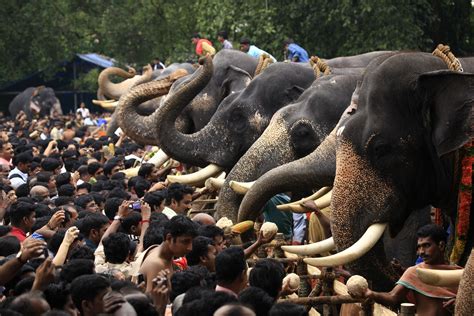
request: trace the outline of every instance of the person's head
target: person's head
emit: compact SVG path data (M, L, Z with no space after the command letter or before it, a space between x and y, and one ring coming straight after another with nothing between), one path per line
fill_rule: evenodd
M240 292L241 289L245 288L247 281L247 267L244 253L242 248L238 247L231 247L224 250L218 254L215 260L216 275L217 283L220 285L232 285L239 290L235 292Z
M103 298L107 293L111 291L109 280L100 275L92 274L94 275L84 275L77 278L71 283L71 295L75 305L84 316L91 315L97 315L104 312L104 307Z
M215 225L216 223L215 219L210 215L206 213L198 213L192 217L192 221L197 223L201 225Z
M141 223L142 217L140 213L136 211L131 211L128 215L123 218L122 218L120 227L121 229L124 233L136 236L140 236L141 234Z
M54 191L56 188L56 179L53 173L48 171L41 171L36 175L38 183L39 182L46 183L48 184L48 188L50 191Z
M285 275L284 269L281 263L275 260L271 259L264 259L258 261L256 265L250 270L249 281L250 286L259 287L265 291L272 297L276 300L277 299L282 286L282 282Z
M174 256L177 257L184 256L192 250L192 243L193 239L197 234L196 225L188 218L182 215L177 215L165 224L163 233L164 239Z
M104 174L104 170L102 164L98 162L92 162L88 164L87 169L90 176L95 178L100 175L102 175Z
M70 259L67 263L63 265L60 274L60 280L69 283L78 277L84 275L89 275L95 273L95 268L94 261L89 259Z
M80 195L82 196L78 196L75 200L75 204L87 211L94 212L92 213L100 212L99 208L96 203L94 199L91 195Z
M0 140L0 157L4 158L5 160L9 161L12 159L14 152L12 144L10 142L6 142L2 140Z
M60 310L65 312L69 315L78 315L78 311L73 302L70 291L70 285L65 283L50 283L44 291L44 295L52 310Z
M50 306L47 302L39 292L29 292L16 297L10 305L9 308L14 311L18 312L24 315L39 316L45 313L50 310Z
M67 183L68 184L64 184L58 187L57 194L58 192L58 196L65 196L74 197L76 194L76 187L71 184Z
M194 33L191 39L193 44L196 44L201 38L200 34L198 33Z
M82 184L77 185L76 190L76 196L79 196L89 194L91 191L91 184L86 182L80 183Z
M164 208L164 205L166 197L166 192L162 191L153 191L151 192L147 192L144 196L144 201L150 205L152 211L157 212L162 212Z
M6 257L10 255L18 253L20 249L20 243L18 239L14 236L2 236L4 237L0 237L0 257Z
M239 293L239 300L243 305L247 306L253 310L257 316L269 315L268 313L275 301L272 297L267 294L263 289L256 287L251 286L246 288Z
M171 291L170 296L171 302L179 295L185 293L190 289L194 287L200 286L201 282L201 277L197 274L193 272L186 270L182 270L184 271L179 271L173 274L170 281L171 283Z
M113 233L108 236L102 241L104 248L104 250L106 261L115 264L119 264L124 262L127 258L129 254L130 242L131 242L129 238L126 234L118 232L119 233Z
M138 176L142 177L150 181L158 181L159 179L159 170L154 164L150 163L145 163L140 166L140 167L138 171Z
M192 251L187 254L186 257L189 266L197 265L201 265L207 268L211 272L215 272L215 258L217 253L214 244L213 240L207 237L197 236L193 241L192 247Z
M29 169L30 171L30 166L33 160L33 155L28 151L19 154L14 156L14 163L19 170L24 173L28 173Z
M222 43L223 41L228 39L228 35L226 31L223 30L218 32L217 37L218 41Z
M175 211L176 213L181 214L185 214L185 212L191 208L193 190L190 186L175 183L169 186L168 189L167 198L165 204Z
M35 210L35 206L32 204L24 202L18 202L11 206L9 213L11 224L13 226L18 227L22 229L26 232L30 232L36 220Z
M198 235L203 236L211 238L214 242L216 249L217 253L221 252L222 250L226 249L225 241L224 236L224 231L220 228L214 225L207 225L203 226L200 226L198 230Z
M30 191L30 197L31 197L36 200L35 201L39 202L49 199L49 189L41 185L35 185L37 186L33 186Z
M48 158L44 158L41 163L41 167L43 171L48 171L52 172L57 175L59 175L60 174L62 165L59 159L47 157Z
M440 264L444 263L444 254L446 246L447 235L443 228L437 225L433 224L429 224L420 228L417 232L417 253L423 260L427 264Z
M241 38L240 43L240 50L243 52L247 53L249 51L250 47L250 40L247 38Z
M151 185L149 181L139 176L137 176L135 180L128 184L131 192L136 194L139 198L142 198L149 189L150 189Z
M79 173L80 179L84 181L85 182L89 182L89 181L91 177L88 171L88 166L86 165L81 165L77 170Z
M283 303L278 303L276 304L270 309L269 316L286 316L290 315L299 316L308 316L308 312L304 306L291 303L287 303L285 302Z
M284 40L283 44L285 51L288 50L288 46L293 43L294 43L293 39L289 38L285 39L287 40Z
M109 159L104 165L103 169L105 176L109 177L120 171L122 168L119 161L115 159Z
M125 199L118 197L110 197L106 200L104 208L105 215L110 219L108 220L113 220L118 211L119 207Z
M215 311L214 316L259 316L259 314L257 314L251 309L245 306L240 305L236 304L226 304Z
M94 251L90 248L86 246L77 246L70 250L68 258L70 262L75 260L78 259L85 259L89 260L93 262L95 258L94 253Z
M80 227L80 231L91 241L96 245L98 245L103 235L107 229L109 225L109 221L106 216L99 213L90 213L82 219Z
M56 176L56 186L59 187L66 184L72 184L72 180L71 173L69 172L63 172L65 173L61 173L57 175Z
M143 240L143 249L147 249L149 247L153 245L158 245L162 243L164 239L163 235L164 229L164 225L160 225L159 223L151 221L149 226L145 233Z

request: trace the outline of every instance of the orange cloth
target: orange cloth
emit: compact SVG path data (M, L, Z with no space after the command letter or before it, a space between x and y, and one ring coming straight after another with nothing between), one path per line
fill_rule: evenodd
M452 265L430 265L423 263L418 264L420 265L413 266L407 269L397 283L413 291L415 291L425 296L434 298L447 299L454 298L457 293L457 288L450 288L434 286L423 283L418 277L416 273L417 268L433 269L438 270L450 270L461 269L461 267ZM411 303L415 303L413 295L408 295L407 298Z

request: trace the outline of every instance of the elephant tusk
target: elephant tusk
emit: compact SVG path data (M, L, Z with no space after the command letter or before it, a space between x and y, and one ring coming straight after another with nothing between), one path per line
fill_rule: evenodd
M256 181L250 182L246 182L230 181L229 185L232 189L235 192L242 195L245 195L255 182Z
M417 268L416 271L417 275L420 279L422 281L427 284L435 286L449 287L454 286L458 286L461 280L464 269L448 270L437 270L433 269Z
M118 104L118 101L114 100L93 100L92 102L97 105L98 105L103 108L107 110L112 110L116 108Z
M219 190L223 187L225 180L226 179L223 179L211 177L205 181L205 187L209 189L210 190L215 190L215 191Z
M369 251L378 241L383 234L387 225L386 223L377 223L371 225L366 231L362 237L354 244L350 247L334 255L318 258L308 258L304 259L304 262L310 265L317 266L333 266L342 265L353 261L361 257Z
M298 201L286 204L278 205L277 208L279 210L296 212L297 213L304 213L308 212L308 209L303 207L302 204L307 201L311 199L308 197ZM331 196L332 198L332 190L329 190L323 195L314 201L317 207L320 209L326 208L326 207L330 206ZM314 194L315 196L319 191Z
M204 184L205 180L220 173L224 169L214 164L211 164L206 167L194 173L180 176L176 176L170 175L167 178L170 183L179 183L186 184L194 186L199 186Z
M162 166L169 158L164 152L160 149L154 156L147 161L147 163L152 163L158 168ZM130 178L138 175L138 171L140 167L141 166L136 166L138 167L134 167L126 169L121 171L125 174L127 178Z
M286 204L282 204L282 205L293 204L298 205L307 201L312 200L316 200L320 198L325 195L332 190L332 187L323 187L316 192L309 196L301 199L297 201L291 202Z
M305 245L291 246L281 246L281 250L291 253L301 255L314 255L323 253L334 249L335 245L333 236L322 241L310 244Z

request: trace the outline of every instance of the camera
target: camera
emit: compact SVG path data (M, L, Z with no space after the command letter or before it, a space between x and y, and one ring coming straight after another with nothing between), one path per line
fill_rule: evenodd
M135 210L141 210L141 202L139 201L135 201L137 202L132 202L134 203L129 204L129 208Z

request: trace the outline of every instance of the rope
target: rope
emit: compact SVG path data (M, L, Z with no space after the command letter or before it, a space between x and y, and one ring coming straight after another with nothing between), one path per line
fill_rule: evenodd
M435 49L432 54L442 59L447 65L450 70L456 71L463 72L463 69L461 64L459 60L451 53L450 48L448 45L439 44Z
M331 70L329 66L323 60L316 56L312 56L310 59L310 64L312 67L314 71L316 78L317 79L324 75L328 75L331 74Z
M266 54L263 54L259 56L259 60L255 71L254 76L255 77L265 70L269 65L271 63L273 63L273 61L270 57L270 56Z

